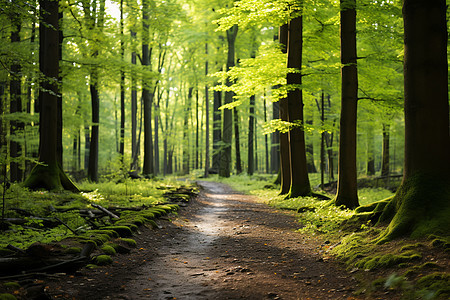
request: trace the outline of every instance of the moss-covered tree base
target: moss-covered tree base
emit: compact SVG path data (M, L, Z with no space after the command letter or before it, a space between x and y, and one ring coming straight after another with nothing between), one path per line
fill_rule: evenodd
M75 192L79 192L79 190L71 180L67 176L62 169L58 164L50 164L48 165L38 164L32 169L31 173L24 183L24 187L34 190L40 189L51 190L67 190Z
M389 223L386 229L376 241L382 243L401 236L409 236L413 238L423 237L433 233L442 236L450 235L450 184L448 176L439 176L423 174L417 174L404 181L393 198L385 206L382 213L379 218L378 224Z

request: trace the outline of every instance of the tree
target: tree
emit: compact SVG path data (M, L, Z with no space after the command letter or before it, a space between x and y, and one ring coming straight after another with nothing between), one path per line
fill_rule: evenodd
M356 128L358 89L357 61L356 44L356 0L341 0L340 4L341 10L340 14L341 28L341 103L340 130L338 176L338 187L335 202L337 206L344 206L348 208L354 208L359 206L357 191L356 147Z
M255 120L254 116L255 112L255 97L253 94L250 98L249 114L248 133L248 169L247 174L249 175L253 175L255 168L254 163L255 165L254 158L254 130L255 124L254 126Z
M219 176L224 177L230 177L231 155L232 129L232 111L229 109L224 109L223 114L222 139L223 145L220 157L221 161L220 160ZM236 38L238 31L238 26L234 25L226 31L227 36L228 50L227 55L226 72L235 65L235 44ZM225 94L224 104L228 104L232 102L233 95L233 91L226 91ZM227 78L226 86L231 86L231 82L229 78Z
M147 78L143 78L142 100L143 104L144 126L144 153L143 174L146 176L150 176L154 175L153 143L152 134L152 106L154 93L152 93L150 89L152 88L151 83ZM151 66L151 49L149 49L149 44L150 40L149 33L149 0L142 0L142 24L143 28L142 35L143 33L142 42L142 65L147 67Z
M450 142L449 119L448 83L446 1L442 0L433 1L421 0L405 0L403 4L403 11L405 38L404 75L405 100L404 104L405 118L405 148L404 175L402 183L393 199L388 202L380 217L380 222L390 222L387 228L377 241L382 242L403 235L408 234L415 238L432 233L439 233L447 235L450 229L450 172ZM379 202L376 211L383 207Z
M65 189L78 192L77 188L66 175L59 164L57 158L57 128L58 100L59 54L58 48L59 40L59 35L58 31L59 27L58 17L59 1L47 0L40 0L40 11L41 19L39 29L40 40L39 45L39 62L40 70L45 77L41 84L41 88L39 93L40 113L39 163L33 169L27 180L25 181L24 186L32 189L43 188L50 190L54 190Z
M289 22L288 33L288 49L287 47L288 58L287 67L296 69L296 73L288 73L287 78L287 84L293 86L293 90L289 90L287 98L288 106L288 122L292 124L289 133L290 173L291 182L288 197L295 197L311 195L312 191L310 186L307 168L306 149L304 132L303 103L302 88L300 86L302 82L301 77L302 58L303 28L301 11L297 11L298 15Z

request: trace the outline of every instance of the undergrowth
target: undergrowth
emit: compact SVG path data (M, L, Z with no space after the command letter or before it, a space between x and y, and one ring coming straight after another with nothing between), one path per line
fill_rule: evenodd
M154 180L145 179L137 180L126 179L119 182L111 181L99 183L82 182L77 185L84 192L78 193L64 192L30 191L14 183L7 191L5 195L5 218L16 218L25 220L25 224L15 225L9 225L8 229L1 232L0 248L4 248L9 244L24 249L36 242L46 243L55 242L74 235L73 231L82 232L90 226L80 215L80 209L92 208L91 204L97 204L107 208L112 207L130 208L160 204L165 202L163 195L168 189L180 187L183 183L174 179ZM53 222L52 226L47 226L47 222ZM58 223L62 221L65 225Z

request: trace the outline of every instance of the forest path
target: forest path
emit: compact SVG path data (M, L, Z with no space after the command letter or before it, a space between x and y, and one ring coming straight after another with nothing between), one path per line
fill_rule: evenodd
M181 210L178 217L172 222L164 221L161 229L156 231L144 230L136 238L139 249L128 255L116 256L114 265L89 271L83 271L83 275L71 278L69 283L61 282L48 290L77 299L235 299L356 299L351 295L356 283L353 278L334 262L324 259L319 252L320 242L295 232L300 226L292 214L281 212L264 204L258 203L254 197L240 194L234 191L227 185L213 182L199 181L202 190L198 198L192 201L188 208Z

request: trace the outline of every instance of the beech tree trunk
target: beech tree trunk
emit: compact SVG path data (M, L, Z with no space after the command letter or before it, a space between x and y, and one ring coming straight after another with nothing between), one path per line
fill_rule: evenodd
M248 169L247 174L249 175L253 175L254 171L254 145L253 141L254 135L254 125L255 103L255 97L253 94L250 98L249 113L248 134Z
M218 109L222 104L221 97L222 99L222 92L218 91L214 91L213 94L213 146L212 167L212 171L217 174L220 168L221 154L221 146L220 144L222 139L221 136L222 111Z
M41 82L41 88L39 93L40 113L39 144L39 163L34 167L26 181L24 182L24 186L32 189L44 188L50 190L56 190L65 189L73 191L78 191L77 187L71 182L62 169L57 160L57 152L58 94L58 87L57 80L59 76L59 53L58 49L59 39L58 31L59 27L58 17L59 1L43 0L39 1L40 7L41 23L39 27L40 34L39 61L40 70L45 77L54 80L46 80Z
M382 155L382 159L381 176L389 176L390 172L390 126L387 124L383 124L383 130Z
M219 176L224 177L229 177L231 169L231 154L232 132L233 127L232 118L232 111L229 109L225 109L223 112L222 141L220 160ZM227 31L227 36L228 50L227 55L226 72L235 65L235 42L238 30L238 25L234 25L229 29ZM225 93L225 99L224 104L228 104L232 102L233 94L230 90ZM226 84L227 86L231 86L231 82L227 77Z
M149 90L152 88L151 83L146 81L143 79L142 86L143 86L142 93L144 130L144 153L143 172L144 176L152 177L154 174L153 140L152 133L152 106L154 94ZM149 5L148 0L142 0L142 21L143 27L142 50L142 65L146 67L151 66L151 49L149 49Z
M340 14L341 26L341 105L340 128L339 151L338 180L338 185L335 203L338 206L343 206L347 208L354 208L359 206L357 191L356 143L357 112L358 90L357 59L356 46L356 0L341 0L341 10Z
M280 133L277 131L271 134L270 162L270 172L274 174L279 172L280 166ZM272 107L272 119L275 120L280 118L279 107L280 103L278 102L273 102Z
M10 121L10 135L13 137L10 141L10 155L11 159L10 166L10 182L18 182L22 181L23 173L20 160L22 149L22 144L16 139L20 140L19 133L22 128L23 130L23 123L15 119ZM21 67L19 63L12 63L11 68L10 93L10 114L18 113L22 112L22 95L21 91L22 87L21 80L22 82ZM15 14L11 18L11 24L14 28L11 32L11 43L17 47L20 42L21 20L19 15Z
M403 4L403 13L405 36L404 76L405 98L404 106L405 116L405 153L403 181L394 198L388 203L381 216L379 221L390 221L389 225L378 241L383 242L402 235L410 235L414 238L436 234L447 236L450 229L450 172L450 143L449 120L447 47L448 38L446 14L446 0L431 1L425 0L405 0Z
M210 127L209 122L210 124L209 113L209 91L208 86L209 85L205 84L205 128L206 126L205 135L205 163L204 176L206 179L209 175L210 158L210 154L209 149L210 147ZM205 64L205 76L209 75L208 74L208 59L206 59ZM207 57L208 53L208 45L206 42L205 47L205 54Z
M120 70L120 108L121 112L120 127L120 134L119 153L121 156L121 161L123 165L124 161L124 157L125 135L125 74L124 70ZM122 61L124 61L124 55L125 51L124 46L124 28L123 5L123 0L120 0L120 22L121 44L120 42L121 47L120 49Z
M287 101L288 99L288 121L291 123L297 123L297 125L292 127L289 132L290 164L291 180L289 193L288 197L295 197L311 195L312 191L310 185L307 168L306 149L303 125L304 124L303 109L302 88L297 88L288 92ZM301 15L289 21L288 36L288 60L287 67L301 70L302 64L302 44L303 40L302 31L302 17ZM302 81L302 73L289 73L287 77L287 84L301 85Z
M291 181L290 168L290 151L288 133L286 132L280 132L280 173L281 183L280 194L284 195L289 193L290 185ZM283 48L283 52L287 54L288 32L288 25L286 24L279 28L279 41ZM288 122L288 99L279 99L279 108L280 120Z
M235 146L235 150L236 156L235 154L236 166L236 174L241 174L242 172L241 152L240 149L240 142L239 121L239 117L237 107L233 107L233 120L234 126Z
M138 154L139 150L137 146L137 112L138 114L137 107L138 103L137 98L137 83L136 76L133 71L131 74L131 164L130 166L131 170L137 170L139 165L138 162ZM137 56L135 50L131 54L131 61L132 65L136 65L136 58ZM131 38L134 39L136 38L136 32L131 31Z

